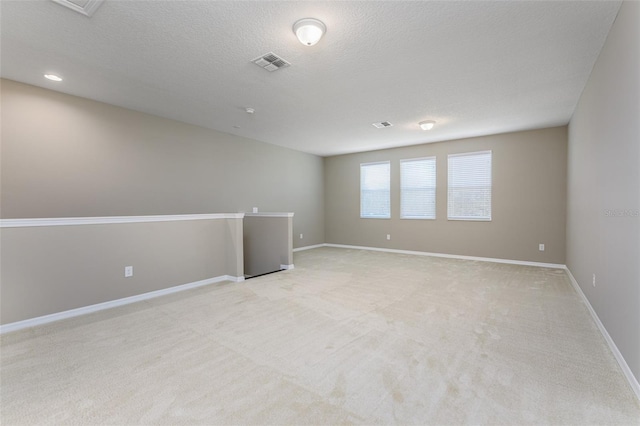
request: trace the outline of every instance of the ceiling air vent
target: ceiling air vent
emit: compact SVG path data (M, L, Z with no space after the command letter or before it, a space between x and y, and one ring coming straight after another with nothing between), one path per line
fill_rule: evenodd
M82 14L88 17L91 17L103 2L105 0L51 0L54 2L61 5L66 7L74 11Z
M393 124L387 121L382 121L384 122L373 123L372 125L377 128L382 128L389 127L393 126Z
M260 56L261 57L256 58L251 61L257 65L271 72L279 69L287 67L291 65L289 62L278 56L272 52L268 53Z

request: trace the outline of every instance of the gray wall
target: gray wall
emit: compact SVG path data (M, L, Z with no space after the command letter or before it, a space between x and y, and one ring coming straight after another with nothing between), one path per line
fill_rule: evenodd
M0 303L0 323L5 324L190 283L228 275L239 278L243 275L242 252L242 219L208 219L167 222L4 228L0 229L1 263L0 279L2 284ZM134 265L134 276L124 279L124 266Z
M292 240L292 217L272 217L248 214L244 219L243 224L244 270L245 276L255 276L280 270L282 265L293 265Z
M2 155L1 162L1 213L3 218L118 216L199 213L222 213L250 211L252 207L259 207L260 211L279 211L294 212L294 235L304 234L304 240L294 239L294 247L324 243L323 160L319 157L215 131L7 80L1 80Z
M565 264L566 155L567 143L566 127L553 128L458 140L325 158L325 195L326 243L332 243L507 259ZM492 194L492 222L447 221L447 154L492 150L493 183ZM436 220L399 220L399 160L436 155L437 172ZM391 219L360 219L359 214L359 163L391 160ZM538 251L538 243L545 243L545 252ZM386 240L386 234L391 234L391 241Z
M640 218L638 214L640 205L640 2L624 2L586 86L569 126L568 172L567 251L567 265L636 377L640 377ZM596 274L596 287L592 285L592 274Z

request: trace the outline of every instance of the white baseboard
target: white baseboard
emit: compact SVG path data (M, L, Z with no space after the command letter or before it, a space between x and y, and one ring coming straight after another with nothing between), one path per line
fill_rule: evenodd
M302 251L319 248L326 246L326 244L318 244L316 245L306 246L293 249L293 252L297 252Z
M281 270L290 270L294 269L294 264L291 264L287 265L281 264L280 266Z
M575 290L581 298L591 315L593 319L608 345L622 370L630 386L639 400L640 400L640 384L629 367L616 345L599 318L589 301L571 272L567 266L566 271L572 285Z
M11 323L0 325L0 334L16 331L27 328L42 325L61 320L75 317L133 303L158 297L224 281L228 281L239 282L244 281L244 277L236 277L225 275L159 290L115 300L87 306L56 313L29 319Z
M480 257L427 252L382 248L336 244L325 243L321 246L330 247L365 250L386 252L402 254L437 257L457 259L498 263L522 265L559 269L566 269L565 264L559 264L535 262L527 261L493 258Z

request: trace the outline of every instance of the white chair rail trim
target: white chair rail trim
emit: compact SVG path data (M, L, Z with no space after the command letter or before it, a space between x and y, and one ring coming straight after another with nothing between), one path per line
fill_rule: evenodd
M245 216L258 217L293 217L295 213L291 212L264 212L252 213L248 212L243 214L245 214Z
M87 217L47 218L6 219L0 219L0 228L31 227L54 226L90 225L107 224L132 223L159 222L197 220L230 219L240 219L244 218L244 213L218 213L214 214L193 214L171 215L130 216Z

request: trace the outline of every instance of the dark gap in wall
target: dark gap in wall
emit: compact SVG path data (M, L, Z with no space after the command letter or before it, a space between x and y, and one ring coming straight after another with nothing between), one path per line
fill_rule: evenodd
M257 275L252 276L246 275L245 276L245 280L246 280L250 279L267 275L283 271L285 269L280 269L282 270L278 270L265 273Z

